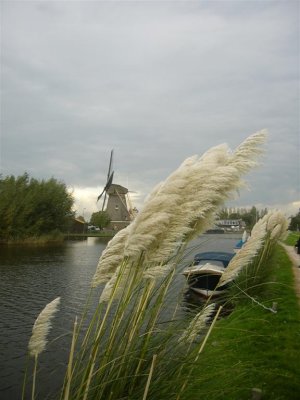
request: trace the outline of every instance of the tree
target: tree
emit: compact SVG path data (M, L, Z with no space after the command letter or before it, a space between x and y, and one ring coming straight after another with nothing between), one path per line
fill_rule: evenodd
M94 225L99 227L101 230L109 225L109 224L111 220L107 212L103 211L99 211L92 214L90 221L90 223Z
M219 210L218 215L218 219L228 219L229 213L228 209L227 208L223 208Z
M300 209L299 212L294 216L290 217L291 221L290 220L289 230L294 231L299 231L300 229Z
M248 230L251 230L259 218L261 218L265 215L266 215L268 211L266 207L265 209L259 211L255 206L252 206L251 209L247 210L246 208L241 208L233 210L234 209L225 208L221 209L218 214L218 218L221 219L242 219L245 223Z
M63 232L73 216L72 208L74 200L71 194L67 192L66 185L53 178L46 180L39 180L32 178L26 173L17 177L12 176L0 177L0 236L6 238L24 238L32 236L39 236L50 233L54 231Z

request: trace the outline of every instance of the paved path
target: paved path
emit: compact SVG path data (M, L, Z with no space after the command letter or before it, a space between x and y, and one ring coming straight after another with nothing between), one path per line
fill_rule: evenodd
M296 252L295 247L291 246L288 246L282 243L280 244L283 246L292 262L293 266L293 271L295 279L295 285L296 293L298 297L299 305L300 303L300 256Z

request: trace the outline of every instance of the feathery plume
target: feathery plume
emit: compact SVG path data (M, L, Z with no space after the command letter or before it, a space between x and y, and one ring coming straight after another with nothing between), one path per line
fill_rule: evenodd
M271 234L271 238L274 239L283 239L286 234L286 233L288 226L288 222L284 215L279 211L271 211L266 215L267 221L267 227L268 231L272 232Z
M128 235L129 235L130 225L125 228L119 231L108 243L106 248L103 252L99 260L97 268L92 280L91 286L96 287L103 283L105 283L109 281L113 275L123 258L124 252L125 241Z
M115 284L116 284L117 276L119 272L119 268L117 268L117 270L109 280L106 284L100 296L99 303L103 303L108 302L112 294L112 291Z
M220 148L216 149L218 156L213 162L212 149L208 158L201 161L195 156L188 159L162 184L160 185L160 189L155 196L150 196L150 199L133 223L131 234L126 242L125 253L129 256L133 256L133 248L136 255L141 251L140 246L146 242L140 239L145 235L147 242L147 256L149 260L154 261L158 263L164 259L168 258L181 242L183 237L189 233L192 229L190 225L199 206L199 201L196 194L201 193L201 189L207 177L216 166L219 159ZM203 206L208 208L210 203L207 197L203 202ZM154 228L151 231L152 237L149 237L149 220ZM196 215L201 216L201 211ZM227 149L226 154L223 158L227 156ZM225 151L223 145L222 150Z
M279 240L283 240L287 237L288 233L288 231L289 223L287 219L285 218L282 222L281 227L281 231L279 236L278 237Z
M136 262L143 252L145 262L153 262L159 265L167 262L183 243L206 230L212 224L216 212L226 199L231 198L232 194L243 185L241 175L257 164L256 159L261 152L260 146L266 140L266 132L262 131L251 136L240 145L233 154L225 143L208 150L202 157L194 156L187 159L163 182L159 184L149 196L142 210L123 233L123 229L110 243L100 259L96 273L93 279L92 286L96 286L100 283L106 282L112 275L124 257Z
M184 240L188 240L207 229L213 220L215 212L224 201L229 198L233 192L243 185L240 176L252 167L257 165L256 158L261 152L260 146L266 139L266 130L253 134L241 144L232 155L227 145L220 145L209 150L200 158L194 156L189 158L157 188L154 195L149 197L148 202L133 223L131 232L127 239L124 253L130 257L137 257L140 251L147 249L146 259L159 263L172 255ZM149 219L153 228L149 233Z
M232 155L231 162L238 168L241 173L245 173L254 167L258 165L257 161L257 157L262 154L263 151L261 147L265 142L268 134L267 129L262 130L257 132L248 137L246 140L239 145Z
M266 222L262 220L259 220L254 227L248 240L236 255L232 258L227 267L223 273L218 283L217 287L221 286L231 281L236 278L240 271L249 264L257 254L261 248L263 244L264 240L266 236Z
M279 238L281 234L281 224L276 225L272 230L271 233L270 237L272 241L273 240L275 239L275 240Z
M28 348L30 356L37 357L45 349L47 342L46 337L51 327L51 320L58 308L60 301L60 297L58 297L48 304L46 306L41 312L37 318L34 324L32 331L32 335L29 342Z
M282 216L281 212L277 211L270 211L266 214L267 224L267 229L268 231L272 231L275 227L276 225L281 224L282 220Z
M153 280L159 279L164 277L174 268L174 264L168 264L166 265L157 265L153 267L148 268L144 271L143 276L144 279L155 279Z
M128 260L123 261L124 264L120 264L109 280L104 287L100 297L99 302L100 303L108 302L113 294L115 298L119 298L126 285L128 284L128 278L130 274L131 269L131 265L129 265ZM114 294L112 293L114 289Z
M190 323L188 327L183 333L179 339L179 343L180 342L192 343L201 332L205 329L206 325L215 309L215 303L209 305L199 312L193 319Z

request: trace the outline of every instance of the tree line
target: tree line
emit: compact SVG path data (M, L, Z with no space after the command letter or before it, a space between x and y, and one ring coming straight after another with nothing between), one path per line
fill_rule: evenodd
M74 198L67 190L65 183L59 181L54 178L47 180L39 180L32 178L26 173L16 177L12 175L4 177L0 174L0 239L4 240L15 239L22 239L30 237L39 237L45 235L67 232L71 225L75 214L72 210L74 203ZM267 209L259 210L254 206L250 209L241 208L235 209L225 208L221 209L218 215L218 219L241 219L245 222L247 230L251 230L257 220L265 215L268 211ZM109 217L105 211L100 211L92 214L90 222L102 229L108 225L110 221ZM297 215L290 217L290 224L289 229L294 231L300 229L300 209Z
M268 209L266 208L260 210L253 205L250 209L244 208L235 208L237 209L225 208L221 209L218 215L218 219L240 219L244 221L246 225L247 230L251 231L256 222L261 218L268 213ZM292 231L300 231L300 209L297 214L289 217L290 221L289 227L288 229Z
M251 230L257 221L261 218L268 213L267 207L261 210L257 209L254 205L250 209L244 208L238 208L234 209L228 208L222 208L218 214L218 218L221 219L240 219L244 221L246 226L246 230Z
M53 178L46 180L39 180L32 178L26 173L16 177L12 175L4 177L0 176L0 238L5 240L16 239L24 239L30 237L40 237L47 234L54 234L66 231L74 216L72 209L74 202L72 195L68 192L65 184Z

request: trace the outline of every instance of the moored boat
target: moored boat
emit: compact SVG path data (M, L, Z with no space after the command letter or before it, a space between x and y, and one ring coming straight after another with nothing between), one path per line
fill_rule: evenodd
M235 244L234 251L236 253L241 249L246 242L247 240L248 239L246 230L245 230L241 239Z
M222 252L203 252L195 255L193 264L182 272L186 277L190 290L205 298L220 296L226 290L226 286L221 286L216 289L216 287L225 269L234 255L234 253Z

